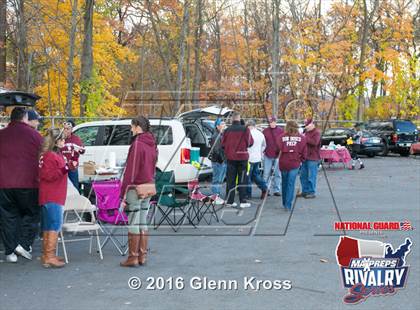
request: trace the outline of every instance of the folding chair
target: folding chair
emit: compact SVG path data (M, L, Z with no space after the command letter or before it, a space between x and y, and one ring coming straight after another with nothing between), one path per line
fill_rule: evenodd
M188 182L188 188L191 202L191 206L190 211L196 213L191 217L191 221L197 220L196 225L198 225L202 219L209 225L211 224L212 218L215 218L218 223L219 219L217 213L215 209L215 202L218 196L216 195L206 195L201 192L199 182L197 178ZM205 218L206 214L210 214L210 219L208 220Z
M110 240L122 256L128 251L127 245L126 233L119 234L122 236L121 240L115 237L115 231L123 226L128 225L128 218L121 206L120 192L121 190L121 184L120 180L112 180L110 181L97 181L93 182L92 187L95 193L96 199L97 214L98 222L106 236L101 245L102 249Z
M61 232L60 230L60 241L62 244L66 264L69 262L66 247L66 242L82 241L87 239L77 239L65 240L63 231L75 234L82 232L86 232L90 235L89 239L90 243L89 248L89 255L92 251L92 243L93 233L97 234L96 235L97 247L101 260L103 256L100 244L99 233L98 233L101 228L96 221L94 212L96 208L87 198L77 193L67 196L64 208L64 219ZM84 221L81 216L81 214L86 212L90 213L91 221ZM73 217L69 219L71 212Z
M156 174L156 183L157 201L155 207L155 212L159 211L161 217L158 223L154 222L154 229L156 229L166 222L176 233L180 226L183 222L186 217L192 225L196 227L192 221L188 213L188 209L190 205L189 192L187 188L175 185L174 180L174 175L173 171L163 172L158 171ZM185 199L175 199L176 191L186 195ZM177 216L177 212L182 215Z

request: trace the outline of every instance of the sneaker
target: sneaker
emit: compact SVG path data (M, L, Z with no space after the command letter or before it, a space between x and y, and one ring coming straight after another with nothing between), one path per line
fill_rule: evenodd
M17 259L17 255L14 253L10 253L12 254L6 255L6 261L10 263L17 263L18 257Z
M20 245L19 245L15 248L14 252L19 255L29 260L32 260L32 256L31 253L26 250Z
M359 169L361 169L365 168L364 164L361 164Z
M247 208L251 207L251 204L249 203L240 203L240 208Z
M316 197L315 194L305 194L303 197L306 199L312 199Z
M281 196L281 193L280 192L276 192L275 191L274 196Z
M296 194L296 197L305 197L307 194L308 193L304 193L300 192Z
M228 207L236 208L237 207L237 203L233 202L235 203L230 204L226 203L225 206Z
M222 198L218 197L217 197L215 201L216 206L217 205L221 205L225 203L225 202Z
M355 165L352 165L350 169L349 167L349 170L355 170Z

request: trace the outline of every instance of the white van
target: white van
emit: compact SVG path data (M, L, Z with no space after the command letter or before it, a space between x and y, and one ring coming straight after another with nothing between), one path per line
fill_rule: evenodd
M226 117L232 110L213 107L208 108L202 109L202 113L197 113L198 110L194 110L194 117L190 117L187 112L174 119L165 118L157 119L150 119L151 130L157 140L159 153L157 167L162 171L174 171L176 183L184 183L199 177L212 174L211 164L207 157L210 149L209 138L211 127L204 128L201 124L204 116L215 115L222 115L218 112L223 112ZM87 151L80 157L79 164L79 180L82 181L86 179L84 175L82 166L84 162L93 161L97 164L101 165L105 165L107 160L109 161L111 154L115 154L117 167L125 164L132 135L130 131L131 119L125 119L123 120L113 120L90 122L80 124L74 127L74 133L81 138ZM200 158L201 166L200 171L190 163L190 157L191 147L196 147L200 148Z

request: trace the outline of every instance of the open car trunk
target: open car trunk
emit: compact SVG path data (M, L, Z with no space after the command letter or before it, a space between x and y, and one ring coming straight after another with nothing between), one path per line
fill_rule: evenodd
M42 98L37 95L20 91L15 91L7 90L0 88L0 107L22 106L25 107L32 107L35 105L36 101Z

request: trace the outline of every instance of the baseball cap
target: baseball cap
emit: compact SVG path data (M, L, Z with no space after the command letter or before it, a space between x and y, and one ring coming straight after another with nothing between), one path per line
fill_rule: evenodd
M221 118L217 118L215 122L215 125L216 127L222 124L222 122L223 122Z
M41 116L34 110L28 110L28 119L29 121L36 120L41 120Z

